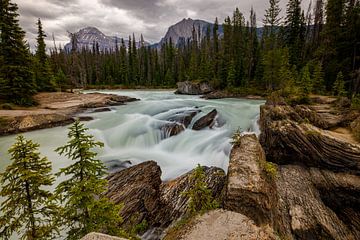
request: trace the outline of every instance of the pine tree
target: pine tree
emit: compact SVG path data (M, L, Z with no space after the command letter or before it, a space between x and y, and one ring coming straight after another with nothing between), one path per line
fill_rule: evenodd
M319 62L315 64L313 74L313 84L314 92L320 94L324 94L325 90L324 78L324 74L322 69L322 65L321 62Z
M334 83L333 87L334 95L339 97L346 96L345 84L343 74L341 71L337 74L336 81Z
M64 223L68 230L68 239L79 239L86 234L93 231L99 231L113 235L121 235L122 231L118 227L122 220L119 214L121 207L110 202L106 197L102 196L107 185L107 181L102 178L106 175L105 167L101 161L95 159L96 153L90 150L96 147L102 147L103 143L94 141L92 136L86 134L87 129L78 120L68 129L70 130L68 134L69 140L67 144L55 150L61 155L64 155L75 162L71 166L61 169L57 176L64 175L68 177L68 179L59 184L56 191L64 205L62 216Z
M234 60L233 62L232 60L229 66L227 78L227 87L231 88L235 86L236 80L236 73Z
M307 65L304 67L303 68L301 74L301 81L300 79L301 87L301 94L303 98L308 98L309 95L312 91L312 83L309 70L309 66Z
M39 18L37 24L38 28L37 47L37 48L35 56L36 57L35 66L35 78L37 86L39 91L55 91L54 76L51 70L46 53L46 45L44 40L46 36L42 28L42 24L40 19Z
M8 239L15 232L21 235L21 239L35 240L36 239L53 239L54 234L58 232L56 225L56 221L59 208L55 203L52 193L44 188L53 185L54 179L51 173L51 164L46 157L41 157L38 151L39 144L34 143L30 140L27 140L21 135L16 138L16 142L9 150L12 162L0 176L1 180L2 188L0 192L0 196L5 198L1 205L0 211L2 214L0 218L0 239Z
M267 40L265 43L266 45L266 49L273 49L277 47L277 34L281 19L281 17L279 17L281 10L279 6L279 4L280 0L269 0L270 5L268 9L265 10L264 28L264 32L263 37Z
M2 0L0 3L0 48L1 63L0 68L0 93L0 99L22 105L32 105L33 103L32 95L36 92L36 87L33 78L33 74L31 70L31 60L29 50L24 40L25 32L20 28L18 20L17 5L9 0Z

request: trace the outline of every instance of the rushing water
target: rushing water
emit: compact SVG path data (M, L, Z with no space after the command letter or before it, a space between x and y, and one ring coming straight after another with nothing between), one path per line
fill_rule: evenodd
M227 99L217 100L205 100L195 96L176 95L169 91L101 91L104 92L135 97L142 100L122 106L111 107L112 111L97 113L85 113L86 116L93 116L95 120L85 123L91 133L96 139L105 143L105 147L97 150L99 157L108 167L113 168L128 160L134 165L147 160L155 160L162 169L162 179L166 180L174 178L194 168L197 164L220 167L226 170L228 165L228 160L231 148L230 139L231 134L238 128L244 131L259 132L257 122L259 111L259 106L264 102L257 100ZM71 162L53 151L67 142L67 126L24 133L25 137L41 144L40 152L52 161L54 173ZM202 110L195 117L190 125L186 130L175 136L169 137L161 130L161 126L167 123L170 118L178 114L192 110ZM218 112L217 125L212 129L205 129L198 131L190 130L195 121L215 108ZM9 164L9 158L6 150L13 144L15 136L0 137L0 172Z

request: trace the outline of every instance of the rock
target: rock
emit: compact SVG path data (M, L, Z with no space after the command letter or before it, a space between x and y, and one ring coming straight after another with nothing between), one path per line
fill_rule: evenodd
M326 131L318 128L308 123L301 123L294 121L292 117L283 117L285 116L298 115L290 106L271 106L267 105L261 107L260 122L260 127L262 131L260 135L260 141L265 151L268 160L281 164L300 164L312 167L319 167L339 171L351 172L356 174L360 174L360 146L355 144L348 143L342 139L338 138ZM280 110L281 114L276 113Z
M185 128L182 124L176 123L168 123L161 127L161 130L164 134L165 135L164 138L171 137L180 133L185 130Z
M200 130L207 127L211 128L213 127L215 123L215 119L218 113L216 109L215 109L211 111L211 112L197 120L194 124L192 128L194 130Z
M272 226L274 223L274 218L277 201L275 183L264 169L266 161L264 152L255 134L251 135L246 135L242 136L238 145L234 146L231 152L228 170L226 193L224 204L225 209L241 213L249 217L254 220L256 224L269 224Z
M179 112L167 119L167 121L174 122L182 124L186 128L189 126L192 120L201 110L191 110L189 111Z
M359 192L359 177L347 175L348 179L344 178L338 182L335 180L343 178L329 171L322 171L318 169L312 169L308 170L304 167L292 165L288 165L279 167L279 177L276 182L280 201L278 206L283 224L286 230L282 234L286 236L292 236L296 239L359 239L359 217L358 210L359 202L358 198L351 194L352 204L348 204L351 200L341 207L344 209L354 207L350 212L353 213L347 218L356 217L352 222L358 230L353 230L346 225L351 225L348 219L341 220L337 215L325 202L328 201L341 203L337 197L343 193L347 192L340 189L350 189L347 187L355 187ZM349 182L344 187L338 184ZM317 188L322 188L326 185L325 189L319 191ZM332 194L336 197L334 198L327 198ZM343 211L344 214L348 211Z
M89 116L79 116L74 119L78 119L80 121L90 121L94 120L94 118Z
M123 227L128 229L135 225L140 223L145 219L149 220L154 218L153 214L156 210L159 204L160 189L161 179L160 180L161 172L160 167L153 161L148 161L118 172L109 175L107 178L109 182L109 186L105 195L111 199L114 203L123 203L124 206L120 214L124 220Z
M98 108L93 110L92 113L105 112L109 112L112 110L109 108L106 107L102 108Z
M208 93L214 90L213 89L207 82L200 82L202 83L186 81L184 82L178 82L177 85L177 89L176 93L179 94L196 95L200 95Z
M106 161L105 164L108 169L109 172L113 173L118 171L121 170L128 168L132 165L131 161L127 160L126 161L116 160L109 160L111 161Z
M92 233L87 234L87 235L80 239L83 240L125 240L127 239L111 236L105 234L92 232Z
M273 240L278 239L274 233L271 227L267 225L258 226L249 218L239 213L218 209L219 210L214 210L196 218L192 226L189 226L189 230L181 236L178 236L178 239L185 240L211 239L218 240L218 239L235 240L243 239L250 240L256 240L260 239L265 240Z
M154 220L153 225L164 227L169 226L173 222L186 214L188 210L189 198L182 193L190 190L194 183L194 180L189 179L192 175L194 170L193 170L173 180L166 182L161 185L160 194L160 199L161 203L158 214ZM212 194L213 198L218 200L220 204L222 201L222 191L225 184L226 176L223 170L219 168L213 167L205 167L205 181L207 184L208 188L212 190Z

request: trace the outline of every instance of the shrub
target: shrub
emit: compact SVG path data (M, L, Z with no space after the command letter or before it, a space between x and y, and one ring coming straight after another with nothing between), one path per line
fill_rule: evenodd
M5 103L0 105L0 109L7 110L13 110L13 109L12 105L8 103Z
M241 143L241 132L240 127L239 129L235 131L236 132L232 135L232 139L231 144L233 144L235 146L239 146Z
M358 94L354 96L351 101L351 108L355 110L360 110L360 94Z
M188 204L190 214L203 213L209 210L214 209L219 207L219 205L215 199L213 199L212 192L207 186L205 179L205 172L203 168L199 164L195 169L190 178L190 182L192 186L189 191L183 192L185 196L189 197L189 206Z
M277 165L271 162L264 161L266 162L263 164L263 168L267 175L270 179L275 179L277 176Z

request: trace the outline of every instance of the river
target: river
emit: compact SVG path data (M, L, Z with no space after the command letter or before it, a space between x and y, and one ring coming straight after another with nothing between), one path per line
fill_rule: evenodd
M235 99L205 100L196 96L176 95L169 91L101 91L99 92L135 97L142 100L122 106L111 107L111 112L85 113L83 115L95 117L95 120L83 123L89 128L89 133L95 136L97 140L104 142L105 146L103 149L96 149L98 156L111 170L115 167L128 160L134 165L149 160L155 160L161 168L163 181L172 179L192 169L198 164L209 166L216 166L227 170L229 156L231 148L231 134L239 128L243 131L259 133L257 122L259 114L259 107L265 101L257 100ZM53 163L53 171L55 172L71 163L68 159L55 153L54 149L65 144L67 140L67 126L23 133L25 137L41 144L40 151ZM170 117L191 110L202 110L195 117L187 129L176 136L169 137L159 128L167 123ZM217 123L214 128L197 131L192 130L191 127L195 121L215 108L218 112ZM0 137L0 171L2 172L10 162L7 150L14 142L15 135ZM62 180L58 178L57 182Z

